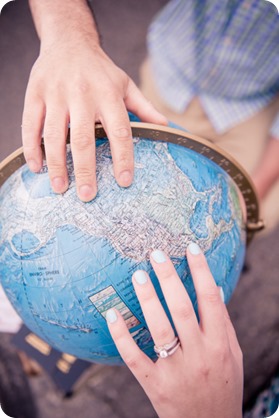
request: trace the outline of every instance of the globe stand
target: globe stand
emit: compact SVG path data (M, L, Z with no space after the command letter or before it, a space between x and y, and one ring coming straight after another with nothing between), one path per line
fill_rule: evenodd
M215 163L228 173L237 185L245 204L246 214L246 221L247 245L250 243L255 233L264 228L264 222L260 215L260 206L256 191L251 178L248 174L232 156L214 144L209 141L179 129L153 124L138 122L131 122L132 133L133 137L146 138L154 140L168 142L180 145L190 149L204 156ZM0 165L0 186L20 167L26 163L23 153L23 148L19 149L6 158ZM106 138L106 134L104 129L101 124L95 124L95 139ZM67 141L70 142L70 129L68 133Z

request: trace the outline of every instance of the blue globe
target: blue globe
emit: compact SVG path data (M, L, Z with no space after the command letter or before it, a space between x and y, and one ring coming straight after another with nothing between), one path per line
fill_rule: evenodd
M205 253L212 272L218 285L223 287L226 302L231 296L242 269L245 251L245 236L242 210L237 186L221 168L205 157L179 145L158 141L134 138L135 176L133 184L127 190L118 186L113 175L111 154L108 142L103 140L97 142L97 169L98 195L91 203L83 203L76 196L74 171L71 153L68 147L67 157L70 185L68 191L62 195L57 195L52 192L46 165L39 174L30 173L26 164L13 173L0 189L0 276L3 287L10 301L26 325L35 333L56 349L90 361L115 365L123 363L108 330L105 318L108 309L115 306L122 314L133 337L142 350L152 358L156 357L153 348L153 342L131 283L131 275L138 269L146 270L150 275L164 307L166 305L156 277L149 261L150 252L154 249L160 249L168 253L197 310L197 301L184 250L190 241L197 242Z

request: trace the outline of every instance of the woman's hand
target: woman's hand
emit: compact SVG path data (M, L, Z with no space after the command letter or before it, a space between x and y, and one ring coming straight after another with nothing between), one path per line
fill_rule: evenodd
M144 389L160 418L241 418L242 412L243 373L242 353L222 297L222 290L216 286L204 256L197 245L192 243L187 250L187 256L197 296L200 323L198 323L191 301L171 261L163 252L156 250L151 254L151 262L161 287L175 326L180 345L165 358L159 358L155 363L141 351L131 336L121 315L114 309L108 311L107 318L109 329L121 356ZM133 284L148 326L156 346L161 347L175 340L175 334L170 322L158 298L151 281L146 272L138 270L133 276Z

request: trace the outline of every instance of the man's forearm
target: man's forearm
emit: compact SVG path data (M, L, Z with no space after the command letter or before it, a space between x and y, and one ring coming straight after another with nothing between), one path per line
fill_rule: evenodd
M64 36L70 36L74 33L76 37L79 33L90 36L90 40L99 44L99 38L98 34L92 13L86 1L87 0L65 0L61 1L53 0L29 0L29 4L38 35L42 43L43 42L50 43L54 41L59 37Z

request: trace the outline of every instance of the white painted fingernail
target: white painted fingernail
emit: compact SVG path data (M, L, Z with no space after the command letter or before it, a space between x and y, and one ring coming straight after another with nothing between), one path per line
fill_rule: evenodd
M156 250L152 252L151 255L153 259L156 263L162 263L166 262L166 257L164 253L160 250Z
M112 309L111 309L107 311L106 316L106 320L110 323L115 323L117 320L117 316L116 312Z
M222 287L220 285L219 289L221 298L223 303L225 303L225 297L224 292Z
M145 272L146 271L139 270L134 273L134 275L135 279L138 284L141 285L145 284L147 281L147 276Z
M199 246L198 245L198 244L191 242L188 246L188 248L191 254L193 255L197 255L201 253L201 250Z

